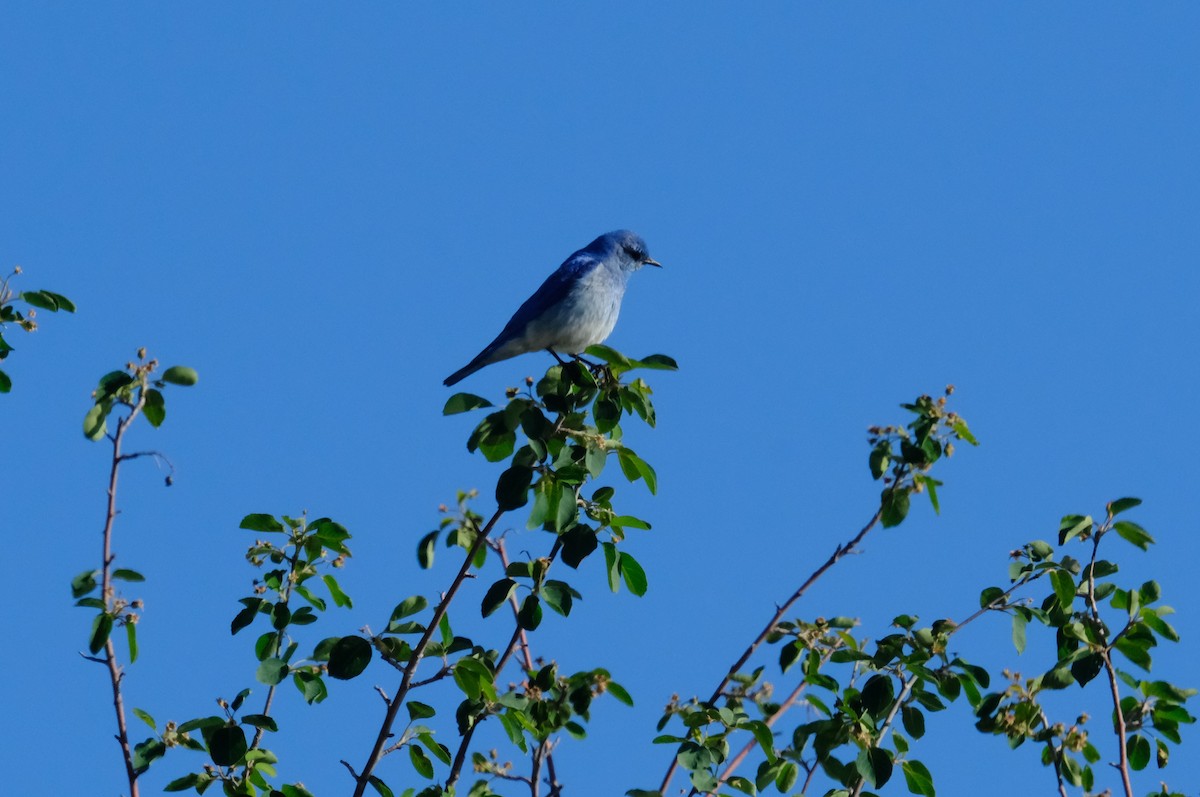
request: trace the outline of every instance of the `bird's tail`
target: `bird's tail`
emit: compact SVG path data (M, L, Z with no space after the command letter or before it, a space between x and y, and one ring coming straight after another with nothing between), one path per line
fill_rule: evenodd
M443 384L446 386L452 386L471 374L478 370L483 366L475 361L474 361L456 372L445 379Z
M483 350L465 366L454 373L445 379L443 384L446 386L451 386L492 362L492 355L495 349L495 342Z

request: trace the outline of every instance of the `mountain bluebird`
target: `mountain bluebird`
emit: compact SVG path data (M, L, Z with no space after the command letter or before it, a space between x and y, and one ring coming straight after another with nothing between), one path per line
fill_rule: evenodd
M589 346L604 341L614 328L629 275L645 265L662 266L649 257L645 241L629 230L618 230L601 236L569 257L516 312L498 336L467 365L447 378L443 384L450 386L487 365L525 353L545 349L557 358L559 352L576 356Z

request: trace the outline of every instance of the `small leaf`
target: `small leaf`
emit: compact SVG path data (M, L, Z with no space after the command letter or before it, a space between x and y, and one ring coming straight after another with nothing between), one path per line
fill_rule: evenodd
M902 707L902 722L906 732L915 739L921 738L925 732L925 725L924 716L920 710L914 706L908 705Z
M1146 738L1140 734L1136 734L1128 740L1128 757L1131 768L1136 771L1144 769L1149 763L1151 755L1151 750L1149 742Z
M138 655L138 647L136 633L136 623L132 622L126 622L125 625L127 641L129 652L129 660L131 664L137 661Z
M390 624L404 618L423 611L428 605L427 599L419 595L408 597L395 607L390 619Z
M136 571L129 569L119 568L112 571L112 578L129 582L140 582L145 581L144 576Z
M289 671L289 665L279 658L271 657L261 662L256 671L256 679L261 683L268 685L275 685L281 682L287 675Z
M645 595L648 584L646 575L640 564L627 552L622 552L619 559L618 566L627 588L636 596L640 597Z
M482 617L486 617L491 615L505 603L517 586L517 582L509 578L504 578L493 583L483 598L481 606Z
M536 629L540 623L542 618L542 611L538 597L534 594L530 594L526 596L518 613L518 624L521 628L531 631Z
M883 527L888 528L897 526L904 520L909 510L910 503L909 492L905 487L890 486L883 491L881 497L881 520Z
M1139 525L1130 521L1118 521L1113 524L1113 528L1119 536L1144 551L1147 550L1149 545L1154 543L1154 539Z
M924 797L936 797L931 774L924 764L916 760L907 760L902 762L902 770L910 793L920 795Z
M1070 612L1076 592L1076 586L1070 573L1062 569L1050 571L1049 577L1059 604L1064 610Z
M166 413L165 408L165 403L162 394L157 390L150 388L145 390L144 397L143 414L151 425L156 428L161 426L165 418Z
M172 366L165 370L161 377L162 381L182 386L190 386L195 385L198 381L198 374L194 369L184 366Z
M248 714L241 717L241 723L257 728L261 728L268 731L274 732L278 732L278 726L276 720L269 716L262 714Z
M135 707L132 710L134 714L151 728L152 730L157 731L155 720L153 718L150 714L143 710Z
M322 576L323 581L329 590L335 605L339 607L353 608L352 599L342 591L336 579L333 575L327 574Z
M541 588L541 595L546 604L554 611L564 616L569 616L573 602L573 590L564 582L556 580L548 580Z
M411 720L425 719L436 716L436 711L433 707L418 701L409 700L406 704L407 709Z
M239 725L226 725L212 731L208 738L209 752L215 765L222 766L234 766L243 758L248 748L244 731Z
M93 570L88 570L79 574L72 579L71 586L72 597L78 599L88 594L96 588L97 584L95 577L99 571Z
M877 747L870 747L861 751L855 763L856 769L866 782L877 788L884 786L892 775L893 765L891 757L887 750Z
M370 661L372 654L372 647L366 639L358 636L344 636L330 651L330 656L328 666L328 672L331 677L342 680L349 680L362 673Z
M89 641L89 649L92 654L97 654L104 648L112 629L113 623L112 616L105 612L103 612L95 616L93 623L92 630Z
M253 531L268 532L283 532L285 527L269 514L255 513L246 515L240 523L239 528Z
M414 768L419 774L428 779L433 777L434 771L432 762L426 755L423 749L418 745L414 743L409 746L410 759Z
M84 434L87 439L97 441L104 438L107 433L106 419L111 407L108 399L96 402L91 409L86 413L83 425Z
M1143 501L1137 498L1128 497L1115 500L1109 503L1107 509L1110 516L1114 516L1140 505Z
M446 416L467 412L479 408L493 407L494 405L489 401L479 396L472 394L463 392L452 395L447 401L443 409L443 415Z

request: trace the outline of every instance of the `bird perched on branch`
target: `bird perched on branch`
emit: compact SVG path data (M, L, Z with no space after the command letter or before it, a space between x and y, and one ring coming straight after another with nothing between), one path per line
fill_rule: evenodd
M569 257L515 313L498 336L469 363L443 381L448 387L487 365L529 352L545 349L557 358L559 353L577 355L590 346L604 341L612 331L616 323L629 275L646 265L661 267L660 263L650 258L643 238L627 230L618 230L601 236Z

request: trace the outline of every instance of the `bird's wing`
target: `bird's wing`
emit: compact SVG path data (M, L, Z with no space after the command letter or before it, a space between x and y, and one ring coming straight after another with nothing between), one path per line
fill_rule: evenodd
M600 261L591 254L576 253L551 274L535 292L517 310L497 338L497 342L519 336L528 324L565 299L579 280L598 266Z

